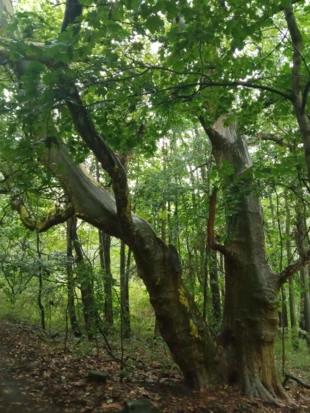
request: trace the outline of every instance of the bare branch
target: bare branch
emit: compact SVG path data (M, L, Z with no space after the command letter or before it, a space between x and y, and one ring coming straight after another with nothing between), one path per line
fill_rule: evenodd
M294 149L293 148L293 146L287 142L285 142L283 137L277 136L275 134L271 133L265 133L259 132L256 138L252 138L248 139L248 143L250 144L254 144L258 142L256 141L270 141L282 147L286 147L290 150Z
M277 274L278 281L280 286L283 284L292 276L298 271L310 263L310 250L309 250L303 254L299 259L289 265L281 272Z

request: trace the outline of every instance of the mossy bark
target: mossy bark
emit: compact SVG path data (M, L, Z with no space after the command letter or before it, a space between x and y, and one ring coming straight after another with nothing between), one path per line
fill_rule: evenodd
M219 367L220 363L217 353L218 349L214 339L211 335L207 326L204 322L191 296L184 285L181 278L181 269L176 250L172 245L167 245L160 239L156 237L150 227L144 227L142 231L138 230L135 246L133 250L139 273L145 284L150 296L150 300L155 312L160 332L171 352L173 358L181 369L188 385L194 388L199 389L212 384L220 383Z

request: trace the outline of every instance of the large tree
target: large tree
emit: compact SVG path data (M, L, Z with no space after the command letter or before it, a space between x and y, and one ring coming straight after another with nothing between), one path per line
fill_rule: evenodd
M139 58L144 45L135 40L142 33L160 31L165 25L158 11L179 24L169 32L168 47L178 50L177 42L169 44L172 35L179 42L190 35L181 25L182 21L206 11L214 14L216 9L208 6L207 2L196 2L169 8L169 2L155 2L158 9L147 16L149 10L144 3L133 10L117 3L85 12L85 25L81 25L83 7L77 0L68 1L58 38L52 42L53 30L46 34L46 44L35 40L29 39L28 15L19 14L2 32L0 55L9 80L3 91L3 106L6 111L3 132L8 139L17 136L12 146L31 148L31 157L37 156L40 163L61 185L66 194L67 204L40 220L34 219L28 211L17 191L13 191L12 205L27 228L41 232L75 215L103 231L124 241L130 248L134 255L139 275L147 287L161 333L187 382L195 388L231 380L239 384L245 394L273 401L285 395L275 371L273 349L277 323L277 294L281 285L310 259L309 251L279 274L272 273L266 261L262 213L258 197L255 192L250 157L242 130L235 121L226 125L222 114L231 114L233 98L221 105L219 87L243 86L262 90L295 102L292 95L266 85L238 80L210 81L214 70L221 71L221 59L230 58L225 74L232 70L235 45L225 57L215 52L227 41L233 40L228 31L232 5L224 3L221 12L222 24L214 29L213 48L205 49L206 57L201 52L202 43L197 42L198 54L190 61L187 43L184 52L183 68L176 70L175 66L158 68L146 62L131 64L134 52ZM147 133L144 123L137 127L137 120L148 114L151 119L155 108L144 96L151 94L156 96L152 104L182 102L188 115L200 121L210 139L218 168L229 165L233 170L223 181L224 196L229 209L225 245L218 244L214 238L215 194L211 197L208 238L208 245L225 255L226 289L223 326L218 340L213 336L200 314L182 279L182 269L176 248L159 238L147 222L132 212L127 176L119 156L111 149L108 141L121 143L126 129L132 134L132 141L143 141ZM93 153L111 180L114 197L100 186L74 159L72 148L85 152L85 146ZM127 113L139 113L130 117L130 122L109 105L124 98L124 90L131 100L127 101ZM15 175L11 173L11 165L4 162L2 169L7 190L12 190ZM91 87L104 97L97 110L91 111ZM247 26L250 19L259 18L264 7L258 0L254 15L244 15ZM239 38L239 48L248 36L255 36L255 24ZM239 78L248 74L248 65L242 73L242 65L249 62L245 54L240 60ZM196 72L197 55L202 65L205 57L215 60ZM292 9L290 4L285 10L287 21L293 32ZM308 89L303 94L302 108L294 103L296 111L304 110ZM267 18L284 8L279 5L267 11ZM84 96L80 91L86 77L90 85ZM294 67L300 67L297 61L301 51L298 45L299 55L295 54ZM79 136L84 146L72 145ZM236 21L232 20L234 24L229 30L236 34ZM210 88L210 97L199 93ZM122 47L125 51L122 57L116 54ZM105 128L108 132L106 137L99 131ZM299 122L301 129L305 121L303 116ZM189 30L197 30L196 26L189 24ZM117 23L122 19L130 19L122 24ZM106 72L107 78L101 79L102 72ZM90 53L85 52L86 42L90 44L87 49ZM82 67L86 75L79 75ZM200 99L191 102L197 94ZM131 83L121 83L129 78ZM128 32L127 26L135 28ZM164 76L167 71L172 78ZM167 57L162 51L163 60Z

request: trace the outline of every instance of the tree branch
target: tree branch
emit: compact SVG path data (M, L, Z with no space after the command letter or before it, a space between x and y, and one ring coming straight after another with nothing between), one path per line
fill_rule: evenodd
M210 249L216 250L224 254L226 253L225 247L222 245L215 242L214 237L214 226L216 211L216 197L217 193L215 189L210 198L209 209L208 228L208 232L207 243Z
M310 262L310 250L309 250L303 254L299 259L289 265L281 272L277 274L277 278L280 286L283 284L292 276L298 271Z
M70 218L74 213L74 209L72 205L70 205L66 208L56 209L55 213L50 213L44 218L40 219L36 219L30 216L30 215L24 206L21 200L14 199L11 204L13 210L17 211L24 226L30 230L39 232L43 232L47 231L51 227L64 222Z
M271 87L253 83L254 82L247 81L249 82L241 81L223 81L221 82L214 82L206 84L207 83L202 83L201 86L202 89L210 87L237 87L239 86L247 88L257 89L270 92L278 95L288 100L292 101L293 97L292 96L288 94Z
M287 142L285 142L283 137L277 136L275 134L271 133L265 133L259 132L256 138L252 138L248 139L248 143L250 144L254 144L258 141L257 140L265 141L269 141L273 142L278 145L282 147L286 147L290 150L294 149L293 148L293 146Z
M133 235L133 225L129 192L126 173L120 161L96 129L94 124L90 117L88 112L84 106L75 84L71 84L69 98L66 103L70 111L76 129L89 148L94 154L103 167L108 173L112 181L112 185L115 197L118 217L121 225L125 233Z
M76 19L81 16L83 11L83 7L79 2L79 0L67 0L66 3L66 7L63 21L61 29L61 32L65 31L69 25L75 23ZM75 27L74 32L74 34L77 34L80 28L80 24L79 24Z
M300 110L302 106L301 83L301 77L302 55L302 36L298 27L294 14L293 7L291 2L289 6L283 8L287 25L290 35L293 47L293 58L292 81L292 91L294 98L295 102Z
M53 146L48 150L46 150L40 161L46 166L51 173L57 178L68 195L69 198L74 207L76 216L83 220L113 236L118 238L122 238L122 232L116 209L115 200L108 191L103 188L80 166L75 164L70 157L65 147L60 144L57 146Z

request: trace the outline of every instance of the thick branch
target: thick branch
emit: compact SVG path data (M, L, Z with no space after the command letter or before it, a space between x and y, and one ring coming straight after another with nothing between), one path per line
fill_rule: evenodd
M222 245L215 242L214 237L214 226L216 211L216 197L217 193L215 189L210 198L209 210L208 227L208 240L207 238L208 245L211 249L216 250L224 254L225 254L225 247Z
M70 205L64 209L56 209L55 213L50 213L44 218L40 219L36 219L30 216L30 215L20 200L13 200L12 203L12 209L16 210L19 214L21 220L25 227L32 231L43 232L47 231L51 227L64 222L68 220L74 213L74 209L72 205Z
M118 238L122 238L122 233L116 211L115 201L109 192L104 189L81 167L74 164L67 151L60 143L59 146L53 146L45 152L44 157L41 161L60 182L62 186L65 190L75 210L75 215L94 226L103 230L107 233Z
M298 271L302 268L306 266L310 261L310 251L309 249L306 253L297 260L286 267L283 271L278 274L277 275L278 280L280 285L284 284L286 281Z

